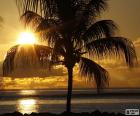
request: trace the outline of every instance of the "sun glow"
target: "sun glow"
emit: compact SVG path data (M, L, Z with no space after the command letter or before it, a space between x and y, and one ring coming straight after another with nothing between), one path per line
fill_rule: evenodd
M29 32L22 32L21 34L20 32L17 42L19 44L33 44L37 43L37 40L34 34L35 33Z

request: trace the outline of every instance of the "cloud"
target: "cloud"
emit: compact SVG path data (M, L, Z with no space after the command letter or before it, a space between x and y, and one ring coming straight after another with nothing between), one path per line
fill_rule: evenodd
M39 77L17 78L5 77L3 81L4 83L5 81L4 88L7 89L30 89L53 88L67 88L67 75L63 75L65 76L55 76L45 77ZM140 88L140 77L139 79L140 72L140 68L137 68L132 70L124 69L112 69L108 70L110 74L109 83L109 87L112 88ZM73 83L73 87L76 88L93 88L95 87L95 83L93 81L89 81L87 82L83 76L83 78L79 77L78 73L74 72Z
M5 84L6 88L11 88L9 89L16 87L16 88L29 89L34 87L39 88L66 88L67 86L67 74L64 69L60 68L57 68L51 72L46 70L42 71L43 70L34 70L29 73L23 71L22 73L26 73L26 75L21 74L24 77L20 78L18 77L22 76L17 74L14 78L15 79L14 82L12 81ZM139 82L140 84L140 77L139 79L140 71L140 67L137 67L130 69L122 66L118 67L113 66L113 68L107 68L107 72L108 71L110 76L109 81L110 84L109 85L110 88L131 88L138 88L140 87ZM95 84L91 82L92 83L87 83L84 78L81 78L78 73L78 67L75 67L74 72L74 82L73 84L75 88L90 88L95 86ZM9 77L5 77L5 79L9 79ZM28 73L28 78L26 77L27 75ZM17 80L16 84L15 81L15 80ZM19 72L20 75L21 72ZM14 85L11 84L15 83L14 84Z
M0 15L0 22L3 22L4 21L2 17Z
M1 28L4 21L4 20L0 15L0 28Z
M135 47L140 47L140 38L139 38L135 40L134 43Z
M57 77L61 76L59 77L64 76L68 74L66 73L64 68L63 67L55 68L56 67L52 68L51 70L47 69L39 68L41 69L31 69L25 68L27 69L23 68L25 69L15 69L11 74L7 74L9 75L5 77L21 78L25 78L36 77ZM2 76L2 62L0 62L0 76Z
M110 87L128 87L128 88L130 87L135 88L133 87L138 88L140 87L139 82L140 84L140 77L139 79L140 72L140 68L138 67L139 68L129 69L113 69L109 70L110 76Z
M0 60L0 76L2 76L2 64L3 64Z

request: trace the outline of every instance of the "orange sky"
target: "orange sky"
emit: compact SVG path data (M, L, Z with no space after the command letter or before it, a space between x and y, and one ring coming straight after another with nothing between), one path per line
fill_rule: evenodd
M139 24L140 18L140 12L139 14L140 8L140 0L109 0L109 8L102 16L106 18L107 19L111 19L115 21L119 26L120 30L120 35L122 35L132 40L132 41L136 41L139 43L138 41L140 41L140 30L139 32L140 26L140 22ZM15 2L15 0L0 0L0 61L4 59L4 56L7 50L8 49L13 45L14 45L20 32L24 31L23 25L19 22L19 17L17 8ZM138 51L138 55L140 56L139 53Z
M140 8L140 0L109 0L109 9L105 12L101 18L111 19L115 21L119 26L120 30L120 35L122 35L129 38L133 41L135 45L138 58L139 62L140 54L140 50L139 52L140 46L140 20L140 12L139 14ZM0 61L2 61L3 60L7 50L12 46L16 44L17 38L19 33L23 31L24 31L23 25L19 22L19 17L17 9L15 4L15 0L0 0ZM110 73L111 77L110 81L112 87L119 87L123 86L128 87L139 87L140 89L140 77L139 79L140 71L140 67L134 68L136 69L130 70L126 69L124 66L116 64L116 63L111 64L109 61L108 63L104 64L108 69Z

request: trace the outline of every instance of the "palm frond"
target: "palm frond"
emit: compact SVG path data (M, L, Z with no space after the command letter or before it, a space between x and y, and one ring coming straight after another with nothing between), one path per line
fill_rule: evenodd
M73 19L74 18L74 14L72 6L72 1L70 0L56 0L58 15L59 19L66 22L67 21L69 21Z
M39 32L44 31L49 29L50 31L53 27L53 31L55 27L56 29L57 24L58 24L56 20L52 19L43 19L43 17L39 24L36 28L36 32Z
M93 19L97 19L95 18L100 15L102 11L106 10L107 6L107 0L88 0L90 1L85 1L84 5L83 3L79 6L83 6L85 8L80 9L84 12L82 12L83 18L88 24L91 20L92 23Z
M56 0L16 0L16 3L20 13L21 14L25 13L27 11L31 11L35 12L39 14L43 17L46 18L46 16L50 17L55 16L56 12L56 8L57 8L55 1Z
M126 63L131 67L132 67L136 64L137 60L135 49L133 43L127 39L122 37L112 37L108 38L105 38L97 40L94 41L86 45L87 50L93 55L95 55L95 54L99 56L101 55L102 56L114 53L116 55L118 55L123 54L125 57Z
M65 56L66 52L65 47L64 39L61 39L57 40L53 49L53 52L56 54L63 56Z
M84 34L83 34L82 38L87 44L87 42L91 42L93 40L99 39L103 37L110 37L114 35L116 30L117 30L117 27L115 23L111 20L102 20L100 21L99 21L90 26Z
M16 0L16 3L18 8L20 12L20 13L24 13L29 10L30 11L37 11L40 1L41 0Z
M83 34L87 29L86 25L83 23L81 23L77 22L77 24L75 28L73 29L73 33L71 34L72 36L72 38L71 38L73 41L75 48L80 47L84 46L83 45L83 40L81 39Z
M94 12L101 14L100 13L102 12L100 11L106 10L106 9L108 5L107 4L107 0L92 0L88 3L91 4L92 8L93 6Z
M52 29L47 29L49 30L42 31L38 33L41 40L45 41L46 43L47 41L48 46L54 48L54 46L56 42L57 41L61 39L61 37L60 33L59 33L56 31Z
M53 47L53 45L59 38L58 30L59 31L57 28L57 22L55 20L51 19L42 19L41 21L35 29L35 33L36 31L40 36L41 39L47 41L50 46Z
M29 26L29 25L35 28L36 28L43 19L41 16L34 12L31 11L27 11L21 16L21 20L24 22L25 26Z
M54 45L55 40L58 38L58 35L56 31L57 21L54 19L45 19L41 16L36 13L31 11L29 11L25 12L21 17L21 20L24 22L25 26L31 26L35 31L36 32L40 35L40 38L46 41L47 39L47 42L51 44L50 47L53 43Z
M91 82L94 78L98 91L99 90L102 89L108 86L109 82L108 84L108 79L109 75L107 71L99 65L93 61L89 59L81 57L80 62L80 72L81 76L87 77Z
M64 59L63 59L66 54L64 43L64 40L63 39L59 39L58 41L57 39L53 48L51 62L52 60L52 65L57 65L61 64L61 66L64 62Z

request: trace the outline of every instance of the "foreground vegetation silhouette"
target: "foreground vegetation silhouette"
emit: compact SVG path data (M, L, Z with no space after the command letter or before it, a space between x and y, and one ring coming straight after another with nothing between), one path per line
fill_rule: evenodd
M101 112L97 110L96 111L89 113L85 112L79 113L65 112L61 113L61 114L47 113L38 113L24 114L24 115L21 113L20 112L8 113L0 115L1 116L126 116L124 114L118 113L113 113Z
M118 29L115 23L111 20L98 20L102 12L106 10L108 5L106 0L16 0L17 5L21 16L21 20L24 22L25 26L31 26L40 37L43 40L47 41L48 46L52 48L53 50L51 58L53 64L59 64L63 65L67 68L68 74L68 87L67 100L66 111L71 113L71 102L73 79L73 69L76 64L79 64L79 73L91 82L95 81L98 92L102 89L108 86L108 78L109 76L107 71L101 66L88 57L93 58L95 57L100 58L105 58L106 55L113 56L113 55L117 57L122 56L125 60L128 66L133 67L136 62L136 55L134 47L132 42L127 39L123 37L117 37L115 32Z

